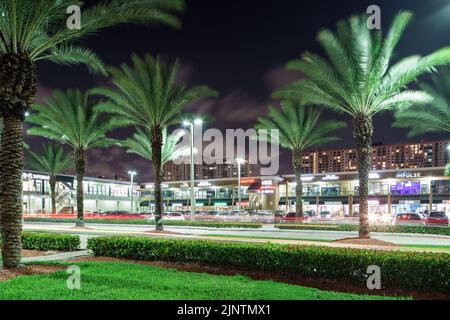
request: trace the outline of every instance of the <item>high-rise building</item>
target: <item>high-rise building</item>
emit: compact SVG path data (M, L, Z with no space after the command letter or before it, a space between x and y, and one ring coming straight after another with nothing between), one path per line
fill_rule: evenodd
M408 169L434 167L441 167L446 165L450 160L450 140L426 142L382 145L384 144L374 144L372 147L372 153L371 170L377 170L400 169ZM303 169L304 173L313 174L320 173L357 171L357 154L356 149L348 149L328 150L319 150L312 152L305 153L303 157Z
M225 162L221 164L216 163L212 164L203 163L203 164L194 164L195 180L212 179L233 178L238 176L238 168L236 163L230 162ZM172 162L169 162L164 165L164 181L184 181L190 179L190 165L184 163L180 164L176 164ZM258 165L246 163L241 165L241 177L250 177L259 175Z

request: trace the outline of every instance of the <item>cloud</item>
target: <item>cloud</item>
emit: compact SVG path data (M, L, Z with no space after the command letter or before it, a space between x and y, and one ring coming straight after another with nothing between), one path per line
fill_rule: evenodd
M269 91L272 92L278 89L302 78L302 72L286 70L284 66L278 66L268 71L265 75L263 79Z

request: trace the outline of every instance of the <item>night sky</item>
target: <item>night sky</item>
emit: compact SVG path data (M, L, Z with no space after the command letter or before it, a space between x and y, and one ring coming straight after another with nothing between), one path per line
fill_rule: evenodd
M344 0L187 0L187 10L180 16L184 26L179 30L164 27L124 25L102 31L81 43L96 52L105 63L112 65L129 62L131 53L142 55L146 53L159 54L168 62L177 57L183 61L183 68L178 80L190 85L207 85L219 91L221 96L217 99L206 99L188 107L186 111L212 115L217 120L207 126L222 129L241 128L245 130L253 126L258 116L264 116L269 104L279 104L271 98L271 93L276 89L299 78L301 74L285 71L284 66L286 62L297 57L305 50L322 53L315 39L317 31L323 27L334 28L336 22L356 13L364 13L370 4L380 5L382 12L382 24L385 29L399 9L409 9L415 13L415 19L407 30L396 51L398 57L414 54L427 54L439 48L450 44L450 0L388 0L384 1ZM150 181L152 175L150 163L138 157L127 154L120 148L90 150L88 156L87 175L113 177L115 173L122 175L130 168L137 169L139 182ZM39 85L38 100L40 101L55 89L79 88L84 89L109 83L107 79L89 74L85 67L63 67L48 63L40 63L39 68ZM374 142L395 143L411 141L444 139L449 136L432 134L407 140L405 130L391 129L392 115L387 113L376 117ZM339 132L342 141L321 148L353 147L350 127ZM289 153L284 153L280 174L291 172ZM134 131L130 128L113 132L112 137L124 139ZM33 150L38 150L43 139L26 136ZM324 118L339 118L350 122L348 117L325 112Z

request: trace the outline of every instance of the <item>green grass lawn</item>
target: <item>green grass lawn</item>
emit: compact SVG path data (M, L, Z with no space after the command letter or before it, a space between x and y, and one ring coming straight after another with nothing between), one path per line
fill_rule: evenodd
M69 275L63 270L52 274L28 276L21 276L11 280L0 283L0 299L98 299L102 300L111 299L187 300L199 299L204 300L214 300L229 299L233 300L248 299L305 299L312 300L333 299L337 300L348 299L391 299L390 297L368 296L322 291L315 289L269 281L256 281L244 276L226 276L197 273L185 272L153 266L120 262L83 262L75 264L81 268L81 290L69 290L66 286L66 281ZM69 263L60 264L69 266Z

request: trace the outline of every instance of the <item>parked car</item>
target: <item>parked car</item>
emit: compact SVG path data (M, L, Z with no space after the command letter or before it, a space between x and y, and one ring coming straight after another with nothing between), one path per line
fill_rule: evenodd
M396 215L394 222L395 225L424 225L424 222L421 216L417 213L400 213Z
M182 213L178 212L168 212L164 217L164 219L169 220L171 220L184 221L185 219Z
M301 217L297 216L296 212L289 212L283 217L283 221L290 222L304 222L309 220L310 218L310 217L305 211L303 217Z
M431 211L428 216L426 220L426 225L441 226L449 226L449 219L445 212Z
M329 211L323 211L320 213L320 217L324 219L328 219L332 217L332 213Z

